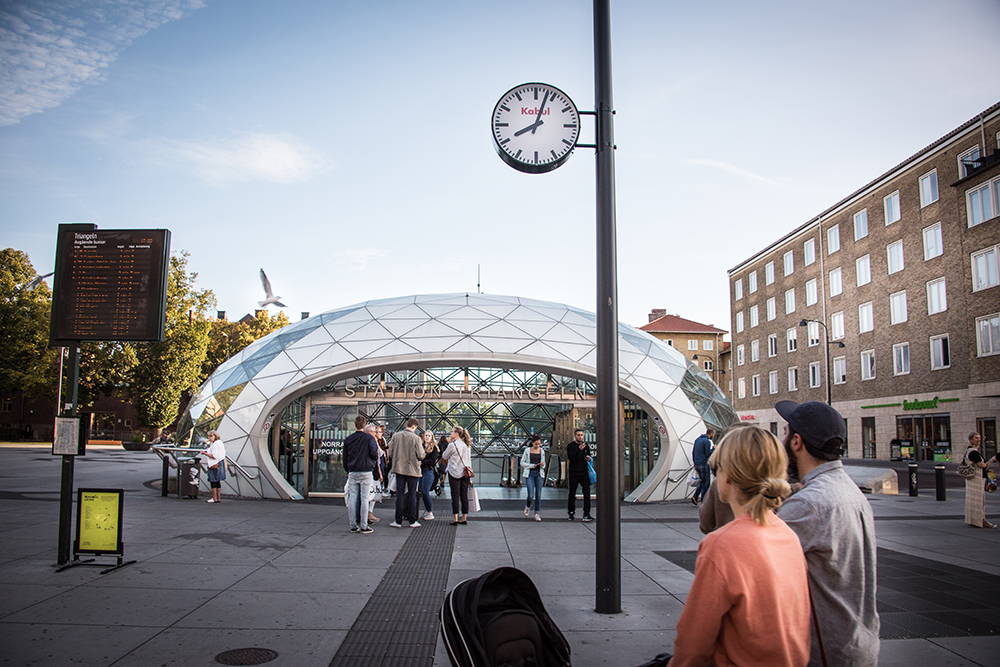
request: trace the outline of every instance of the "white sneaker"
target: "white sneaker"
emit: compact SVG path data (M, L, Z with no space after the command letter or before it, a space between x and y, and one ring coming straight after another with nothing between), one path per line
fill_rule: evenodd
M432 512L428 512L421 518L424 520L434 520L435 518Z
M409 524L409 527L413 528L418 527L422 526L421 525L418 521L412 522L414 523Z
M388 525L391 527L399 528L402 527L401 524L398 523L394 521Z
M542 520L539 514L537 512L534 516L534 520L536 521L540 521Z
M524 510L524 515L525 517L529 517L530 515L530 506L526 506Z
M205 501L208 503L216 503L217 501L215 499L211 498Z

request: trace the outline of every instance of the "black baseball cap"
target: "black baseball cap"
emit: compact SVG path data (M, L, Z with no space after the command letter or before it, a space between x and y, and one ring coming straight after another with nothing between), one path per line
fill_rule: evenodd
M838 412L826 403L814 401L799 404L792 401L779 401L774 408L788 423L790 429L801 436L806 445L828 454L841 455L847 437L846 422Z

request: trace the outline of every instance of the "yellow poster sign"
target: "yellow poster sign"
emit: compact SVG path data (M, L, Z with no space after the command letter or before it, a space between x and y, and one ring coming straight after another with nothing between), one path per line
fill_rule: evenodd
M119 548L120 526L121 490L89 490L79 489L78 525L78 542L77 551L94 553L101 552L117 552Z

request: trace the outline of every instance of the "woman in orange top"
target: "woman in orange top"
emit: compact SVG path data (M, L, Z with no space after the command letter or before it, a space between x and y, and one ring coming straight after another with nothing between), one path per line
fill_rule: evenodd
M677 637L669 667L731 666L803 667L810 659L810 610L806 561L796 534L774 513L791 490L785 479L787 459L783 446L771 433L758 427L736 428L724 438L709 461L717 471L719 498L732 507L736 519L706 536L699 547L694 580L677 626Z

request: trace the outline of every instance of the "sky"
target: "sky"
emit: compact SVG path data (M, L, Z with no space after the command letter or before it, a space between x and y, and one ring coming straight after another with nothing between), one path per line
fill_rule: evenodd
M579 148L561 168L547 174L527 175L504 165L492 147L489 120L495 104L509 88L534 80L558 86L584 111L595 108L592 3L568 0L481 2L470 0L140 0L0 1L0 246L26 251L39 274L53 270L57 224L92 221L101 229L167 228L175 251L190 252L189 267L233 320L255 309L264 296L257 272L264 269L291 320L363 301L419 293L482 292L523 296L596 310L595 158L593 149ZM629 0L611 3L619 319L638 327L653 307L729 330L728 270L1000 100L1000 0L842 0L838 2ZM594 143L594 123L585 116L579 142Z

